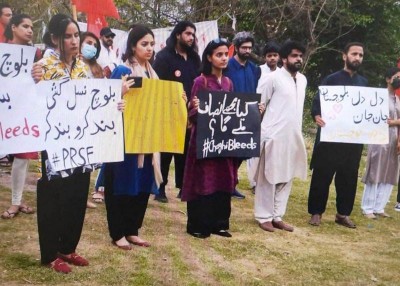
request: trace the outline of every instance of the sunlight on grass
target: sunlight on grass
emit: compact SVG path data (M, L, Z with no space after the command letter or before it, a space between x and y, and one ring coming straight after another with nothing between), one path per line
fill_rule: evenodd
M0 220L0 285L28 285L32 284L49 285L187 285L319 285L397 285L398 272L400 232L399 228L400 214L392 210L396 195L394 191L386 211L393 217L388 219L368 220L362 216L360 206L363 184L359 182L356 200L352 216L357 226L356 230L344 228L335 224L335 189L331 187L329 201L320 228L308 225L307 204L310 174L306 182L295 180L284 220L296 227L293 233L278 231L269 234L261 230L254 219L253 207L254 199L247 178L246 168L243 162L239 176L239 190L247 196L245 200L232 199L231 230L233 237L229 239L215 236L203 240L194 238L186 234L186 205L176 198L177 191L174 187L174 173L171 169L167 188L168 204L157 203L150 197L145 219L139 234L153 245L149 248L136 247L131 251L121 251L111 244L108 229L104 204L98 204L96 209L87 210L82 236L77 251L89 259L89 267L72 267L73 272L68 275L62 275L40 266L40 258L37 233L36 214L30 215L21 214L11 220ZM10 185L4 184L0 188L0 211L8 208L10 200ZM31 186L32 191L24 191L24 198L29 205L36 207L35 188ZM307 136L307 150L311 153L313 136ZM365 166L365 150L360 169L360 179ZM8 179L7 168L0 175ZM90 193L96 176L92 174ZM35 172L35 165L29 168Z

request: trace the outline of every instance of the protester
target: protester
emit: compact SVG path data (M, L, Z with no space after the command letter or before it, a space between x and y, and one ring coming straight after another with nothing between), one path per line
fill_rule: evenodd
M53 170L48 159L48 154L44 151L42 155L42 178L38 181L37 196L37 207L39 238L42 264L62 273L69 273L71 269L66 262L79 266L86 266L90 263L84 258L76 253L76 248L79 242L82 230L90 181L90 172L94 170L95 165L88 165L69 170L57 171ZM80 34L78 25L71 17L61 14L57 14L51 18L43 38L45 44L54 48L49 52L49 56L42 59L39 63L42 67L42 80L52 80L83 79L88 78L88 68L82 60L78 57L79 51ZM123 110L123 103L118 103L118 108Z
M197 238L204 238L209 237L211 233L225 237L233 236L228 232L229 228L229 221L231 210L231 195L234 191L237 180L237 172L239 164L239 160L235 158L218 158L196 159L197 118L199 103L197 96L199 92L203 90L214 91L233 91L233 85L231 80L222 74L223 70L228 66L228 50L229 46L227 42L221 39L217 39L208 43L202 55L202 75L196 78L191 93L191 100L189 106L189 120L192 125L191 134L187 158L185 168L182 195L182 200L187 202L187 233Z
M362 144L327 142L320 142L320 137L321 129L326 125L322 117L321 119L321 110L319 94L314 97L311 112L313 119L318 126L310 167L313 171L310 186L308 202L308 211L311 216L309 223L314 226L320 226L322 215L325 211L329 193L329 187L334 176L337 196L336 201L337 215L336 213L335 222L340 225L351 228L356 228L355 224L349 217L353 209L357 186L358 172L363 146ZM358 74L358 70L362 63L364 55L363 43L352 42L345 46L342 56L344 63L343 69L328 76L322 81L321 85L336 86L336 85L355 86L367 86L368 82L366 78Z
M265 60L265 64L264 64L260 66L261 72L261 77L265 74L275 71L278 67L278 64L280 60L279 53L280 47L277 43L273 41L268 41L270 42L267 42L263 50L262 54Z
M268 41L263 50L263 55L266 61L266 63L260 66L261 72L260 80L263 79L264 80L266 75L271 72L275 71L278 67L278 61L280 60L279 55L280 46L276 43L272 41ZM247 164L248 178L254 194L255 190L256 183L255 178L259 161L259 157L254 157L256 158L251 158L247 160Z
M14 159L12 164L11 175L11 182L12 198L11 205L0 217L4 219L10 219L15 217L20 212L27 214L33 214L34 210L26 204L22 202L23 191L29 165L29 159L38 159L38 152L31 152L29 153L13 154ZM20 14L12 17L4 33L7 43L19 45L30 45L33 35L33 25L30 16L24 14ZM39 49L36 54L35 61L39 60L41 55Z
M256 93L257 84L261 73L260 68L250 61L250 58L254 43L254 38L251 33L247 32L238 32L233 39L233 43L235 51L235 55L230 59L229 58L228 67L224 73L227 76L232 80L234 87L235 92ZM245 195L241 194L235 187L235 189L232 196L239 199L244 199Z
M99 57L101 50L101 46L100 41L96 35L90 32L85 32L80 35L81 41L80 43L81 47L81 53L82 59L85 64L89 66L89 78L104 78L103 70L97 61Z
M1 2L0 7L0 43L5 43L6 41L6 37L4 36L4 32L12 16L12 13L10 5ZM0 165L5 166L10 166L12 162L13 159L12 155L2 154L0 154Z
M139 230L142 225L147 207L149 197L152 192L155 184L159 185L162 180L159 162L160 160L159 153L155 154L124 154L124 161L115 163L105 163L105 200L109 231L113 244L119 248L125 250L131 250L130 243L140 246L149 247L150 243L139 237ZM141 25L137 25L130 31L127 42L127 48L123 58L124 64L117 67L113 72L111 78L118 79L126 75L145 78L158 79L157 74L151 66L149 60L152 58L155 44L153 32L147 27Z
M256 219L263 230L271 232L280 229L291 232L295 229L281 220L285 213L294 178L296 177L305 180L307 176L307 156L302 131L303 108L307 83L305 76L299 72L303 63L304 46L295 41L286 41L282 46L279 53L284 66L272 73L263 76L260 80L256 91L261 94L261 102L266 104L266 111L261 124L261 152L256 180L255 203L254 208Z
M4 34L5 30L11 19L13 14L11 8L12 7L8 4L2 3L4 4L0 4L0 43L2 43L6 42L6 38Z
M197 52L196 38L195 34L196 28L194 24L188 21L180 21L174 28L166 42L166 47L161 50L157 55L153 66L160 79L181 82L184 86L185 94L190 95L194 79L199 75L200 62L200 58ZM169 167L173 156L175 165L175 185L179 190L178 198L180 197L182 186L183 176L188 143L190 136L190 129L186 131L185 146L184 154L168 153L161 153L161 170L163 178L163 182L160 186L159 193L155 196L155 200L165 203L169 201L166 195L165 188L168 182Z
M361 204L361 208L365 217L371 219L375 219L378 217L390 217L384 210L386 205L389 200L393 187L397 183L399 175L399 169L398 154L400 150L400 146L398 134L400 123L400 105L399 98L395 95L394 90L400 88L400 68L396 67L388 70L385 75L389 98L389 118L387 122L389 126L389 144L380 144L368 145L368 153L367 158L366 171L362 179L365 184Z
M97 61L103 69L104 75L105 77L109 78L114 69L119 63L117 51L113 49L113 40L115 35L109 27L103 27L100 32L101 48L99 56Z
M100 40L93 33L89 32L85 32L81 34L81 58L89 67L89 78L104 78L103 70L97 62L101 49ZM104 199L104 174L104 168L101 168L96 179L95 190L92 196L93 201L97 203L102 203ZM87 205L88 208L94 208L97 206L88 200Z

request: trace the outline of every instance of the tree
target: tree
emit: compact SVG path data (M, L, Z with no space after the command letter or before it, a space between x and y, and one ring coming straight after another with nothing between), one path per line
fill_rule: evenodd
M181 20L201 21L218 19L220 35L232 39L235 33L231 24L236 20L236 31L245 30L254 32L258 48L271 39L281 42L290 38L302 41L307 47L304 71L312 88L316 88L322 77L343 67L340 51L347 41L359 41L365 44L365 60L363 71L368 77L372 85L377 85L381 76L386 68L394 65L399 55L400 45L400 32L397 28L400 23L400 6L398 0L382 0L378 1L360 0L230 0L224 1L210 0L115 0L121 19L117 21L112 19L108 19L110 26L124 30L134 23L142 23L154 28L172 26ZM30 0L28 6L25 1L9 0L15 11L27 13L33 17L35 30L36 42L40 42L46 24L51 16L57 12L70 13L70 0ZM78 19L85 21L85 14L80 14Z

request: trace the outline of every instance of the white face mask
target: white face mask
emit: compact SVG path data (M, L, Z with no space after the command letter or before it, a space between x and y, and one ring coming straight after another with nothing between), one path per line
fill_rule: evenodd
M84 43L83 44L81 50L82 55L85 59L89 60L95 57L97 52L97 48L95 46Z

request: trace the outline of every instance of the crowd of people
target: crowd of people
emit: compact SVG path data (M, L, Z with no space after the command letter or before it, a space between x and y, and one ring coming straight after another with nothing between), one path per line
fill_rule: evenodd
M115 35L109 27L102 28L99 39L94 33L80 31L77 22L68 15L58 14L51 18L43 38L47 50L43 53L38 50L32 73L34 81L101 78L122 79L121 99L117 108L123 113L126 102L122 99L135 81L126 77L158 79L181 82L185 90L181 96L188 109L188 117L184 153L125 154L122 162L102 163L92 199L97 203L105 202L109 232L112 244L123 250L131 250L132 246L151 247L150 243L139 235L151 193L157 202L168 203L166 188L172 157L175 163L175 184L179 191L177 197L187 203L187 233L196 238L204 239L212 235L231 237L229 230L232 198L245 199L244 195L237 189L239 168L243 160L235 157L225 157L198 159L196 155L197 119L200 102L198 96L200 91L218 91L262 94L258 107L261 117L260 156L246 161L250 184L255 194L254 209L255 219L263 231L273 232L279 229L292 232L295 227L283 221L294 178L307 179L307 154L302 133L303 110L307 84L306 76L300 72L306 50L300 42L289 40L280 45L273 41L267 42L263 51L264 65L258 66L250 60L255 40L250 32L238 32L232 40L235 54L229 59L230 43L221 37L210 41L201 56L197 53L196 26L188 21L181 21L174 27L163 49L154 56L155 37L151 29L138 23L130 28L125 49L120 56L112 47ZM61 273L70 273L71 265L86 266L90 263L76 252L83 226L88 199L91 172L100 167L99 163L61 171L53 171L46 152L41 152L42 174L37 186L37 213L41 263ZM355 201L359 165L363 148L362 144L319 142L320 134L326 123L321 116L320 98L316 93L312 107L312 116L318 128L311 161L312 175L308 199L309 225L319 226L326 207L331 181L335 178L337 213L334 222L345 227L357 228L350 217ZM400 68L390 68L385 75L390 105L389 143L384 145L369 145L368 150L367 165L363 180L365 187L361 205L363 214L370 219L390 216L384 211L390 195L399 178L398 153L400 149L398 130L400 123L400 102L394 91L400 87ZM367 86L369 81L358 72L364 57L363 43L351 42L343 50L344 68L324 78L320 85ZM0 9L0 42L22 45L32 45L33 27L31 18L26 14L13 15L10 5L1 4ZM11 206L0 216L4 219L12 219L19 213L33 214L35 210L23 202L22 197L29 160L37 158L37 153L13 154L11 196ZM400 211L400 203L395 208Z

